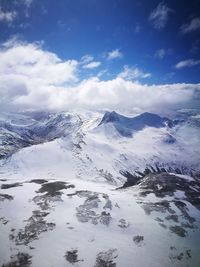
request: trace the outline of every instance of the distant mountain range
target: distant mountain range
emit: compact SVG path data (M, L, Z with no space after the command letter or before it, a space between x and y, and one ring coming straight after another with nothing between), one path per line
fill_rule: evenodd
M0 158L5 159L16 153L12 158L18 158L18 153L22 154L24 148L29 147L31 151L34 149L38 150L42 144L51 145L52 140L56 142L60 140L65 148L65 143L71 143L71 151L67 151L72 154L69 162L73 161L74 153L74 148L79 149L78 158L84 157L81 159L82 165L85 160L86 154L91 157L93 168L97 168L95 161L92 157L93 151L103 155L101 166L105 166L103 162L106 157L110 157L110 165L109 170L113 168L119 172L123 168L130 168L133 173L139 169L144 170L148 166L163 165L167 168L179 169L193 171L198 171L197 164L199 153L194 145L183 134L189 133L195 135L199 129L198 122L194 123L194 120L189 118L184 120L178 119L171 119L147 112L141 114L133 117L128 117L114 111L103 114L95 112L80 114L75 112L67 113L27 112L12 114L5 114L0 116ZM113 154L105 150L106 146L111 152L113 149ZM58 147L58 154L63 153ZM119 165L116 169L116 161ZM87 160L84 168L88 165Z

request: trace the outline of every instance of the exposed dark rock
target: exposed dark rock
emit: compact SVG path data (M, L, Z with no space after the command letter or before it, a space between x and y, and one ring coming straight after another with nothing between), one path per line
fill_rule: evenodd
M176 234L181 237L185 237L187 233L187 231L182 227L177 225L175 226L170 226L169 228L171 231L172 232Z
M126 170L120 170L120 174L127 178L127 180L122 187L116 189L128 188L127 187L138 185L142 188L141 196L146 196L151 193L154 193L158 197L173 196L176 191L178 190L186 192L187 199L195 206L200 209L200 202L199 198L200 194L200 179L194 176L187 170L183 166L181 170L177 168L175 169L171 167L162 167L155 164L155 166L147 166L143 172L135 171L135 173L131 173ZM184 178L178 176L175 174L184 174L184 173L192 176L194 180L188 180Z
M109 225L112 218L109 212L108 213L104 211L103 211L99 217L99 222L103 224L108 226Z
M73 264L80 261L84 261L83 260L79 260L78 257L78 250L74 249L76 250L67 251L65 255L65 259L70 263Z
M179 210L181 211L182 215L185 219L189 221L189 223L193 223L195 222L195 218L191 217L188 213L188 209L186 204L184 202L176 200L175 202L174 200L174 203Z
M85 223L86 222L90 222L94 224L96 224L100 223L108 226L109 225L112 218L110 214L110 213L105 211L106 208L112 208L112 203L109 198L108 195L95 192L87 191L78 191L75 193L70 195L70 196L77 195L82 198L82 197L86 198L83 204L77 207L76 209L76 213L77 219L81 222ZM105 203L103 207L104 210L100 212L95 210L95 209L99 208L99 204L101 201L99 197L100 196L104 197L103 198Z
M116 183L115 179L111 173L106 170L100 169L99 171L98 169L98 174L106 180L106 182L112 185L116 185Z
M50 212L47 212L38 210L34 210L32 213L34 217L38 218L47 217L45 216L49 215Z
M151 214L151 212L155 211L159 212L164 213L168 212L172 214L175 214L175 212L170 206L170 202L166 200L164 200L160 202L142 202L142 206L146 214L149 215Z
M170 250L172 251L169 256L170 260L173 262L178 261L187 260L191 259L192 255L191 257L191 250L189 249L190 250L186 250L183 252L178 252L177 254L177 248L176 248L172 246L171 248L170 246Z
M41 187L37 192L40 193L46 193L47 196L53 196L51 197L58 195L62 195L62 192L59 192L64 189L74 188L75 186L71 184L67 184L66 182L58 181L55 182L43 183Z
M2 267L27 267L31 266L31 260L32 256L28 255L30 254L19 252L17 255L11 256L11 261L7 263L2 265Z
M127 180L122 187L116 189L128 188L126 187L128 187L136 185L140 181L141 177L139 177L130 173L131 172L125 171L120 171L120 174L127 178Z
M0 221L4 224L2 225L6 225L9 221L4 217L0 217Z
M32 216L27 220L27 223L24 228L19 230L18 233L15 233L15 230L10 232L10 240L14 240L17 246L18 245L22 245L22 244L26 245L33 241L34 240L38 239L38 236L43 232L50 231L48 230L52 230L56 227L55 223L50 223L44 220L44 216L45 218L48 214L48 212L44 212L37 210L36 210L32 212Z
M169 215L164 218L167 220L171 220L177 223L179 222L178 217L177 215L173 214L171 215Z
M140 247L141 246L143 245L144 237L145 236L136 235L138 236L135 236L133 237L133 241L136 245Z
M93 267L115 267L117 266L115 262L114 261L117 257L118 256L117 253L117 249L110 249L110 250L102 252L101 252L98 254L97 254L95 266Z
M192 223L181 223L181 227L188 229L186 228L191 229L197 228L195 229L199 228L198 227Z
M140 187L142 191L141 195L144 196L150 194L148 193L153 193L157 196L155 197L160 197L162 198L166 196L173 196L176 191L179 190L183 190L187 189L188 185L186 180L175 175L171 175L167 173L163 173L157 174L151 174L147 175L144 179L142 179L140 183Z
M103 208L106 209L108 209L112 210L112 203L107 194L106 196L102 196L106 199L106 203Z
M1 185L1 189L7 189L15 187L22 186L22 184L20 183L12 183L10 184L3 184Z
M14 197L8 194L0 194L0 201L9 200L10 201L14 199Z
M33 180L29 181L29 183L33 183L40 184L47 183L48 181L44 179L31 179Z
M124 219L120 219L118 223L118 226L121 228L125 228L129 227L129 223Z
M33 199L33 200L43 211L52 209L53 205L51 204L58 201L62 201L61 197L63 193L62 190L76 187L72 184L69 184L65 182L60 181L57 181L53 182L43 183L37 193L45 193L41 195L36 195Z
M168 227L163 223L159 223L159 224L162 228L166 229Z
M159 222L164 222L164 220L158 217L154 219Z
M186 257L187 259L192 258L191 254L191 250L186 250L185 255L186 253Z

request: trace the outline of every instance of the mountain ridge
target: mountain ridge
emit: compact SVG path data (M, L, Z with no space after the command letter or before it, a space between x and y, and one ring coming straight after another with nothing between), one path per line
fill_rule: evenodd
M106 112L103 117L99 125L100 126L108 123L112 123L117 131L123 136L130 137L132 137L133 132L135 131L139 131L143 129L148 126L149 127L161 128L162 127L168 127L172 128L175 124L174 121L169 119L165 117L160 117L159 115L152 113L147 112L141 113L141 114L134 117L127 117L118 113L114 111L110 112Z

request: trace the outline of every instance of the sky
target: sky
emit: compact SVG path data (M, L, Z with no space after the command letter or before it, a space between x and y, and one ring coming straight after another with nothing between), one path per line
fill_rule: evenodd
M51 109L62 109L73 106L74 104L86 107L111 108L122 107L126 102L129 107L134 106L139 109L149 109L186 103L199 96L200 64L200 0L192 0L188 1L176 0L159 1L151 0L53 0L0 0L0 99L1 109L10 108L39 108L43 105Z

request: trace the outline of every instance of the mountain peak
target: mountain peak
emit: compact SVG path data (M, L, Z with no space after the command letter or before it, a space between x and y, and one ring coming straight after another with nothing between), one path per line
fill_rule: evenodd
M104 123L114 122L119 121L119 116L122 116L117 113L118 112L113 111L111 112L106 112L103 117L99 125L103 124Z
M105 124L110 123L114 124L113 125L120 134L124 136L132 136L132 132L135 131L141 130L147 126L152 127L159 128L164 127L167 125L172 125L173 123L172 121L167 118L160 117L159 115L153 113L145 112L137 116L133 117L128 117L121 115L114 111L110 112L106 112L103 117L99 125L99 126Z

